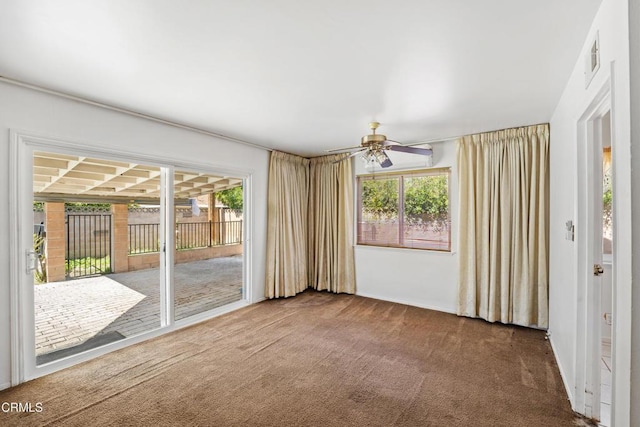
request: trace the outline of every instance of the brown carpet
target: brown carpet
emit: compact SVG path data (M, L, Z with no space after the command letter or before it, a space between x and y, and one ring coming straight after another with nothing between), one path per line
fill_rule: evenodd
M0 393L0 402L42 402L43 413L0 414L0 425L143 426L563 426L585 425L571 410L550 347L542 331L502 325L361 297L308 291L291 299L266 301L205 322L101 357Z

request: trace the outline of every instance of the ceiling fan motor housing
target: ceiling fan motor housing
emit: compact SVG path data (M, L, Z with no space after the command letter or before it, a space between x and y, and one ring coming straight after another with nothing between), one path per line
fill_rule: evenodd
M376 145L382 145L384 141L388 140L387 139L385 135L375 134L376 133L368 135L362 137L361 139L361 143L363 147L370 147Z

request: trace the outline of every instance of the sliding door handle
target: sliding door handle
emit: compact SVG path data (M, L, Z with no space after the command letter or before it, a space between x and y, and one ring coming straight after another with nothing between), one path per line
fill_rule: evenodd
M26 273L29 274L36 270L37 266L37 256L35 250L31 249L26 251Z
M593 268L593 272L594 276L598 276L602 274L604 272L603 267L599 264L594 264Z

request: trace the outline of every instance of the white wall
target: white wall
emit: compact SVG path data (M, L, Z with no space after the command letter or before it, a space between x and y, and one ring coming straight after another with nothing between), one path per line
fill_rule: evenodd
M614 392L616 401L614 417L618 425L629 425L629 349L631 305L631 207L629 198L624 196L630 193L629 130L629 74L628 13L626 1L604 0L595 18L581 54L551 120L550 180L551 184L550 225L550 327L551 339L560 369L574 404L577 371L575 364L577 352L584 352L585 348L577 348L576 342L580 328L585 327L577 318L578 304L585 303L578 300L578 281L576 275L576 243L565 240L564 221L577 219L577 207L576 180L578 172L576 159L582 147L578 147L577 122L608 78L612 79L614 87L612 95L613 103L612 129L614 140L612 146L614 174L614 203L616 230L614 237L616 292L613 303L616 320L614 328L614 368L617 381ZM585 90L584 56L596 31L599 31L601 67L589 86ZM576 238L586 231L576 222ZM610 73L612 61L615 68L614 75Z
M253 302L264 298L264 278L266 242L266 222L268 163L269 155L267 151L189 131L63 98L0 82L0 199L6 203L0 210L0 242L0 389L10 383L10 316L9 293L9 207L6 202L9 198L9 129L38 133L63 140L82 141L89 147L107 147L128 152L172 158L182 162L190 162L239 170L252 171L253 193L252 197L253 215L252 275L254 280L250 285L253 292Z
M455 313L457 305L458 264L457 243L458 194L457 185L456 150L454 141L431 144L434 150L433 167L451 167L450 188L450 204L452 253L444 253L433 251L362 246L356 246L355 254L357 286L356 291L359 295L443 311ZM424 163L420 164L420 157L413 155L398 155L401 153L390 153L395 166L386 170L398 168L425 168ZM357 175L372 173L366 169L358 156L355 160L355 170ZM381 171L377 167L376 172Z

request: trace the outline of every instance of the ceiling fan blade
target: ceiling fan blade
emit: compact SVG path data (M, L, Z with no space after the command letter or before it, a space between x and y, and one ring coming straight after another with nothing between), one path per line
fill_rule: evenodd
M365 149L361 149L357 151L356 151L345 157L346 158L350 158L355 156L363 152L364 150L365 152Z
M389 146L393 146L402 145L402 144L398 142L393 140L389 140L387 139L381 144L385 147Z
M344 148L337 149L325 150L330 153L334 153L345 152L355 150L362 150L363 148L361 145L359 146Z
M403 145L396 141L395 141L391 139L386 139L382 144L383 147L388 147L394 145Z
M433 152L432 149L413 147L406 146L402 145L391 145L385 148L389 149L388 150L407 153L420 155L431 156Z

